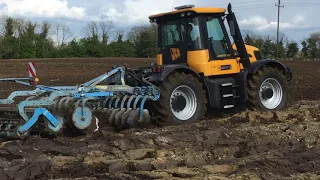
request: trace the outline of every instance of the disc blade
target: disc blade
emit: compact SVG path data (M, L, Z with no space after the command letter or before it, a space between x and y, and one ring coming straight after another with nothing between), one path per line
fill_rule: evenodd
M108 121L111 123L109 124L115 125L115 118L116 114L121 110L119 109L115 109L111 112L111 116L110 114Z

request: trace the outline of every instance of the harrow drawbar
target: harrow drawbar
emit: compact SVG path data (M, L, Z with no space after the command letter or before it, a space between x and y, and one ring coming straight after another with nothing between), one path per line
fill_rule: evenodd
M12 78L0 79L0 82L13 82L29 86L34 86L35 90L25 91L18 91L12 92L8 98L0 100L0 104L13 104L16 97L25 97L25 99L17 104L17 112L22 119L8 120L0 119L0 135L3 137L23 137L28 135L31 130L39 131L39 128L52 134L58 134L65 128L70 127L84 133L93 126L99 126L99 124L109 124L121 129L128 127L135 127L141 124L148 124L152 121L149 112L145 105L147 101L154 101L158 100L160 96L160 92L157 87L147 81L142 76L140 79L140 86L130 86L125 83L126 68L122 67L117 67L106 73L98 77L83 84L74 86L46 86L37 84L38 80L35 76L35 72L30 73L34 68L30 68L34 64L29 64L29 72L30 78ZM100 85L106 83L108 85Z

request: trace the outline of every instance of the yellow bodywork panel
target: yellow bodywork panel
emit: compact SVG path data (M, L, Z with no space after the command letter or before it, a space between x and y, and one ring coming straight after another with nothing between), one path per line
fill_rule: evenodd
M253 63L257 61L257 60L254 54L254 51L259 51L259 49L253 46L247 45L245 45L245 47L247 51L247 52L249 55L250 62ZM235 45L234 43L232 46L232 47L234 50L238 50L237 49ZM242 64L240 64L240 69L244 69ZM237 59L240 60L240 58Z
M205 77L206 76L220 75L231 74L239 73L240 71L240 66L239 59L235 59L215 60L210 60L210 58L208 50L199 50L197 51L189 51L187 54L188 61L187 59L188 66L195 70L196 72L201 73L203 73Z
M226 59L222 60L214 60L210 59L210 57L208 49L204 49L206 50L188 51L187 54L187 62L188 66L196 71L196 72L201 73L205 76L223 75L230 74L234 74L238 73L243 69L244 69L242 64L240 62L240 58L232 58L231 55L218 55L222 57L227 57ZM255 58L254 51L259 51L259 49L255 47L247 45L246 44L246 48L250 58L250 62L254 62L258 60ZM157 64L159 65L163 65L163 58L162 54L158 54L157 57ZM232 48L236 50L235 46ZM230 56L230 59L228 59L228 56Z
M158 54L156 60L157 65L163 65L163 58L162 54Z
M191 12L189 11L194 12L199 14L208 13L225 13L226 11L226 9L224 8L217 8L211 7L213 8L188 8L174 11L170 12L162 13L150 16L149 15L149 19L162 17L163 16L176 14L186 12Z

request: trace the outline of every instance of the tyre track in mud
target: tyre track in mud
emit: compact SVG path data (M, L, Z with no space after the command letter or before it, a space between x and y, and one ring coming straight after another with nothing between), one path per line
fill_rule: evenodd
M48 139L37 137L31 137L24 141L0 142L0 179L50 179L54 180L71 179L318 179L320 172L320 108L319 82L320 71L316 69L317 62L302 62L292 61L284 63L294 70L294 78L290 84L291 90L291 103L288 109L278 113L245 112L233 115L208 116L204 121L190 125L166 127L153 127L149 129L132 129L117 133L110 127L104 127L97 133L80 137L59 137L55 139ZM92 69L88 68L85 72L93 76ZM71 74L67 74L71 78L65 81L74 81ZM100 71L111 65L105 64L103 68L96 71ZM88 77L80 76L77 80L83 80ZM78 66L77 71L83 68L83 64ZM89 64L93 62L81 60ZM40 64L40 66L48 66L48 64ZM58 67L52 70L57 71ZM97 67L92 65L91 68ZM106 60L98 60L102 62Z

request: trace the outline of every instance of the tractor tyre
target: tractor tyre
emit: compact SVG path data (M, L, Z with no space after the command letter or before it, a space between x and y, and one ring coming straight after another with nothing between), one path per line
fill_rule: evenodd
M206 92L203 88L203 84L201 83L199 79L191 74L181 73L176 72L169 75L159 86L161 93L160 99L154 103L153 108L152 108L155 113L158 124L173 125L188 124L193 123L199 121L204 118L205 114L207 110L207 106Z
M260 69L255 73L251 75L248 79L248 106L250 110L266 111L270 111L272 112L282 110L287 107L288 94L287 87L286 78L282 71L274 67L265 66Z

